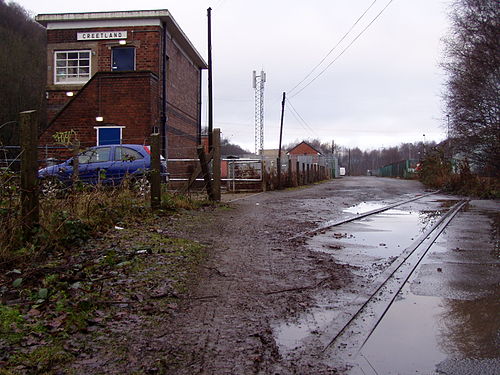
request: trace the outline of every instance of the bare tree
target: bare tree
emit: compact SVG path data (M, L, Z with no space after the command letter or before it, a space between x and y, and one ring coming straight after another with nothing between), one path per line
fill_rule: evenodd
M35 22L22 7L12 2L7 4L4 0L0 0L0 74L1 78L0 93L0 127L0 136L4 143L13 144L17 143L16 131L14 126L19 112L32 109L43 111L45 102L43 96L45 90L46 76L46 42L45 31L42 26ZM39 117L44 118L43 114Z
M448 75L444 97L446 105L446 114L448 118L454 148L465 155L480 173L498 177L500 169L500 87L500 2L496 0L455 0L452 4L450 17L452 26L449 34L444 41L445 45L445 56L442 64Z

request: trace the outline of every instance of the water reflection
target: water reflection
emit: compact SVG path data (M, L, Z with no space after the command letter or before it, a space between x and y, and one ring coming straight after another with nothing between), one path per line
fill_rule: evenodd
M373 262L386 260L398 256L432 225L436 218L441 215L441 211L431 212L408 211L397 209L391 209L384 212L353 222L332 228L324 233L316 236L309 241L310 248L316 251L322 251L333 255L338 262L354 265L365 265L368 258ZM349 210L361 211L365 210L369 211L374 207L366 203Z
M488 296L474 300L444 300L444 309L440 316L440 329L438 333L438 340L441 351L453 357L462 358L495 358L500 356L500 288L497 288L495 293Z
M500 299L498 293L475 300L458 300L427 296L417 296L405 289L404 297L393 304L385 317L364 346L357 361L358 368L372 374L371 367L380 374L436 373L436 366L452 359L474 358L473 370L479 374L481 369L487 370L493 364L498 366L500 330ZM442 374L455 374L443 370Z

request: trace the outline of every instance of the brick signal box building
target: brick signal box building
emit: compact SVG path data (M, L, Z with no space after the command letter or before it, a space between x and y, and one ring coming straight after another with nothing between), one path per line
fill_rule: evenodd
M149 135L153 132L160 132L162 140L162 154L169 158L191 158L196 156L196 145L200 142L201 120L201 72L208 66L167 10L134 11L52 14L40 14L35 19L47 29L47 58L48 74L46 95L48 116L48 127L41 136L40 145L54 144L53 133L74 131L82 146L89 146L120 143L149 144Z
M319 160L319 157L322 155L321 152L309 144L307 142L303 141L291 149L287 152L287 155L289 155L291 159L296 160L300 156L307 156L311 157L312 162L317 164Z

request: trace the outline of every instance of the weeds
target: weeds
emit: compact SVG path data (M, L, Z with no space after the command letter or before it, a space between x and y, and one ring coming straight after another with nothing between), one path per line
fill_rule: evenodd
M9 343L17 343L23 338L22 330L24 327L25 322L21 314L17 308L6 306L0 305L0 340L5 340Z
M500 198L500 183L498 178L491 178L478 176L472 172L467 160L463 160L458 163L457 173L452 172L452 165L449 159L446 158L442 150L437 149L430 152L422 162L420 166L419 177L421 182L428 187L436 189L442 189L450 193L489 199Z
M199 264L204 258L203 246L196 242L178 238L171 238L163 228L172 213L201 208L211 204L205 199L166 192L162 193L162 210L156 214L150 211L148 200L134 188L108 189L100 187L81 186L61 194L50 194L41 199L40 224L32 243L23 243L20 230L22 220L19 216L19 203L17 195L8 191L0 197L0 224L5 230L0 232L0 345L0 374L53 374L78 354L84 344L70 339L74 335L91 335L97 327L101 328L114 310L115 303L132 303L137 306L144 302L148 310L157 305L166 310L185 291Z

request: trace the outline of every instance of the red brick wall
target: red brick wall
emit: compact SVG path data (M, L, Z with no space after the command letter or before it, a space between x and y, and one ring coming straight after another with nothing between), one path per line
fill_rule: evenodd
M151 72L105 72L96 74L88 83L67 105L54 120L50 127L41 135L40 145L54 144L53 133L72 130L76 131L78 138L84 147L96 145L97 141L97 135L95 127L109 125L125 126L122 132L122 143L133 143L138 144L149 143L149 136L154 125L158 124L159 118L157 95L158 89L158 78ZM97 122L96 117L100 115L104 118L104 122Z
M163 29L158 26L146 26L142 27L121 27L63 30L47 30L49 68L47 94L48 92L48 122L55 118L53 123L41 138L40 144L52 143L52 134L59 131L76 130L84 145L96 145L96 133L95 126L101 126L107 123L126 126L123 132L123 142L142 143L150 134L153 126L161 126L160 121L163 101L162 76ZM167 54L169 58L167 66L167 146L168 158L197 158L196 152L199 118L199 97L200 77L199 70L170 37L167 41ZM55 85L53 81L53 50L89 49L93 52L92 59L92 73L100 75L100 91L96 75L87 85ZM127 30L127 45L136 47L136 73L111 72L111 48L119 45L117 40L77 41L77 32ZM184 174L188 173L191 167L185 163L171 163L168 168ZM104 117L104 123L96 123L95 118L98 114ZM65 96L67 91L75 92L75 97Z
M127 31L127 45L136 47L136 70L150 70L160 76L160 67L159 59L162 42L162 29L158 26L143 26L141 27L123 27L101 28L58 30L47 30L47 44L59 44L63 50L67 48L63 44L72 43L78 43L83 45L84 43L77 41L77 32L93 32L117 30L123 31ZM111 71L111 48L119 46L118 40L96 40L94 41L85 41L85 48L90 44L94 45L98 52L96 56L93 56L93 63L97 63L98 71Z
M309 145L306 143L301 143L291 150L289 152L290 155L318 155L318 151L317 151Z
M167 43L168 66L167 75L167 96L168 100L167 109L168 123L167 121L168 137L168 152L169 158L197 158L196 149L199 118L198 108L199 90L199 68L194 65L185 55L175 42L176 41L170 39Z
M83 85L74 84L58 85L54 85L54 75L53 71L54 59L53 55L54 50L91 49L93 53L91 62L93 74L100 71L111 71L111 63L112 47L119 47L119 40L101 40L81 42L77 41L77 32L96 31L105 31L116 30L117 26L112 28L99 28L83 29L61 30L47 30L47 37L49 49L47 59L49 68L48 77L48 88L49 96L47 104L48 106L48 121L50 122L59 110L72 99L64 94L68 91L77 92ZM162 42L162 29L158 26L147 26L143 27L118 27L118 29L127 31L127 46L132 46L136 48L136 71L142 71L146 70L154 72L161 80L160 53ZM156 95L161 95L160 90Z

